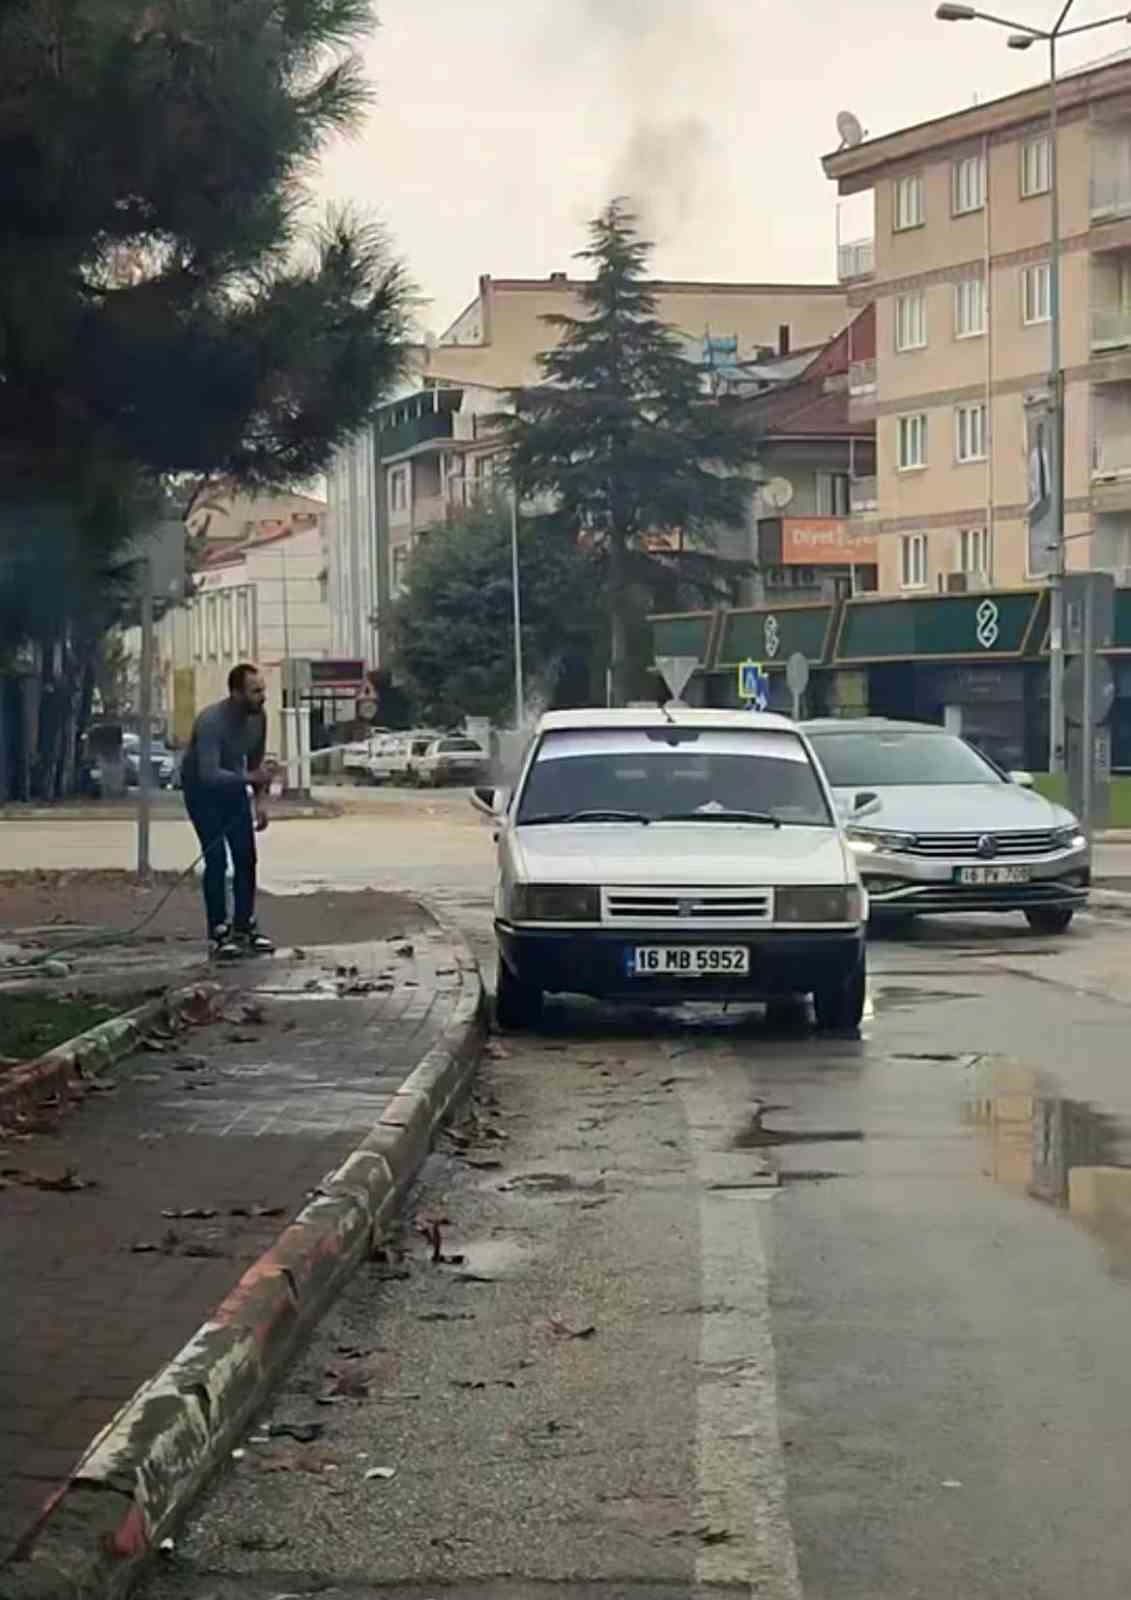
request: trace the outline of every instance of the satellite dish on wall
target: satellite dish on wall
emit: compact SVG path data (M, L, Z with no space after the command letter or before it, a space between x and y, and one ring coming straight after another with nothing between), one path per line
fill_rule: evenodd
M841 139L840 149L859 145L867 135L858 118L851 111L843 110L836 115L836 127Z
M779 510L784 509L793 500L794 490L792 483L785 477L774 477L762 486L761 493L763 501L772 508Z

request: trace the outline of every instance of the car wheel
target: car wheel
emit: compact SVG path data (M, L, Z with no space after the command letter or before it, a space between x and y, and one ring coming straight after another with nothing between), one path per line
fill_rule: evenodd
M541 1018L543 1003L543 994L541 990L522 983L514 976L500 956L498 964L495 1004L495 1019L498 1026L508 1031L516 1031L535 1026Z
M866 965L862 959L848 977L833 980L814 990L814 1007L818 1029L828 1031L842 1031L858 1027L863 1015L866 993Z
M1066 932L1072 923L1074 912L1073 908L1042 907L1026 911L1025 915L1030 928L1034 933L1044 935L1054 935Z

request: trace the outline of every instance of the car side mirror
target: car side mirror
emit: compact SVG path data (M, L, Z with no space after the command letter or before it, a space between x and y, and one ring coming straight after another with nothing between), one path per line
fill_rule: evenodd
M1010 782L1022 788L1031 789L1035 788L1035 782L1033 774L1027 771L1022 771L1012 771L1008 774Z
M873 815L881 809L881 803L878 796L874 792L866 791L856 792L853 801L851 815L854 820Z
M469 797L470 803L477 812L490 820L495 821L505 812L509 798L508 791L504 788L498 788L491 786L481 786L473 789Z

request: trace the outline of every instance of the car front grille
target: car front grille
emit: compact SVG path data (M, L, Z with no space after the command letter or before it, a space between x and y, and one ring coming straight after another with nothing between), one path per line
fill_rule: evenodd
M607 923L642 927L663 926L684 929L719 927L728 929L763 925L773 920L773 888L707 887L607 887L603 892L603 920Z
M1036 831L967 833L928 833L915 835L913 843L906 847L906 853L927 858L951 858L996 859L1003 857L1034 857L1052 853L1058 849L1054 833L1048 830ZM993 841L993 850L987 853L981 842L988 839Z

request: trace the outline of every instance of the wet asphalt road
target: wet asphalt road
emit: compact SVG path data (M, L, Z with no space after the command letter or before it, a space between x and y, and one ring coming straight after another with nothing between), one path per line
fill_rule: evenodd
M872 945L873 1010L858 1039L768 1032L759 1014L637 1016L560 1003L539 1039L505 1041L485 1063L474 1125L429 1163L397 1253L358 1276L281 1392L271 1415L325 1425L314 1445L249 1443L147 1588L147 1600L267 1600L294 1594L584 1600L722 1593L804 1600L1125 1600L1131 1589L1131 1160L1128 1149L1131 921L1084 919L1065 941L1041 941L1006 923L936 923L911 942ZM485 885L467 882L448 899L485 957L489 949ZM464 1264L431 1265L415 1216L443 1217L444 1248ZM347 1373L362 1375L333 1406L315 1403Z

